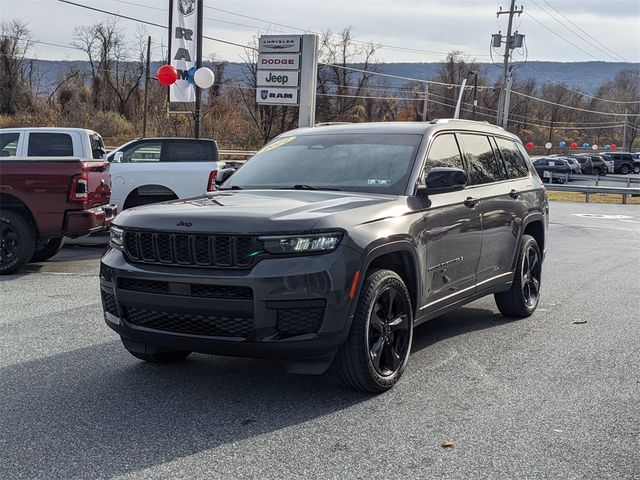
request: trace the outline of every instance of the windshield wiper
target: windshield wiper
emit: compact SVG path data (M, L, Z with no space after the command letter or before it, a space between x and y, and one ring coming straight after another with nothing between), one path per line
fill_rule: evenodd
M290 188L297 190L323 190L340 191L340 189L338 188L324 187L315 187L310 185L304 184L297 184Z

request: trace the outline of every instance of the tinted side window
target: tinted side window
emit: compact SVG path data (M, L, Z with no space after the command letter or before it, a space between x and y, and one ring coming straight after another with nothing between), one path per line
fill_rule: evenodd
M44 157L51 156L73 156L73 144L71 136L68 134L56 133L29 133L28 156L40 156Z
M19 133L4 133L0 135L0 157L8 157L15 156L17 150L19 138Z
M525 159L518 149L516 143L510 140L499 138L495 138L497 144L503 159L508 178L519 178L527 176L529 172Z
M424 174L424 178L433 167L444 167L464 169L461 154L454 134L443 134L435 137L430 147L425 164Z
M469 170L470 180L470 184L482 184L496 181L506 178L492 148L488 137L483 135L469 134L460 134L462 145Z
M162 145L161 142L150 143L146 142L132 146L123 152L124 162L132 162L136 163L141 162L159 162L160 158Z
M165 143L165 150L163 154L162 160L168 162L197 162L210 160L207 156L207 149L205 144L201 142L175 142L169 141Z

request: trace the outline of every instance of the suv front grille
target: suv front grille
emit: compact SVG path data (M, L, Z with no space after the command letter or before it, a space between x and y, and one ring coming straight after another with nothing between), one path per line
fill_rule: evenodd
M132 261L148 263L174 265L188 265L235 268L246 268L252 265L258 250L256 237L250 236L215 235L195 234L176 234L145 232L141 231L127 230L124 235L123 247L126 254Z
M123 307L125 319L128 323L142 327L157 330L195 335L238 337L247 338L253 330L253 319L246 317L237 317L165 312L134 307Z
M149 293L183 295L205 298L228 299L253 300L253 292L250 287L225 285L194 284L184 283L176 284L181 288L176 292L171 289L169 282L123 277L118 280L118 287L125 290Z

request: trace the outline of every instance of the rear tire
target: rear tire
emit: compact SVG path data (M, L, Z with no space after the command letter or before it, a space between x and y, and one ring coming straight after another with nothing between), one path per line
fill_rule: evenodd
M364 281L349 335L336 357L336 366L344 383L354 389L367 392L380 393L391 389L403 374L410 354L413 334L413 315L409 293L404 283L397 273L389 270L371 270Z
M520 246L513 283L509 291L495 294L494 296L498 309L504 316L512 318L525 318L531 316L538 305L540 294L542 257L539 247L535 239L529 235L523 235Z
M634 174L640 174L640 166L634 166L633 171Z
M620 167L620 174L625 175L627 175L630 171L629 166L625 164Z
M27 220L19 214L15 212L7 210L0 210L0 275L10 274L16 272L26 264L31 258L35 249L35 234L34 230Z
M36 250L31 257L30 262L40 262L45 261L57 254L62 247L64 243L64 237L57 237L50 240L45 246L40 249Z

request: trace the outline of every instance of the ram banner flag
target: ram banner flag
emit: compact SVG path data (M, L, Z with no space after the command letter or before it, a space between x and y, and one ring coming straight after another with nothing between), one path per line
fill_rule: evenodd
M170 26L169 30L170 62L178 71L178 80L170 87L170 102L195 102L195 86L187 80L187 73L190 68L195 66L198 57L197 46L197 24L198 0L170 0Z

